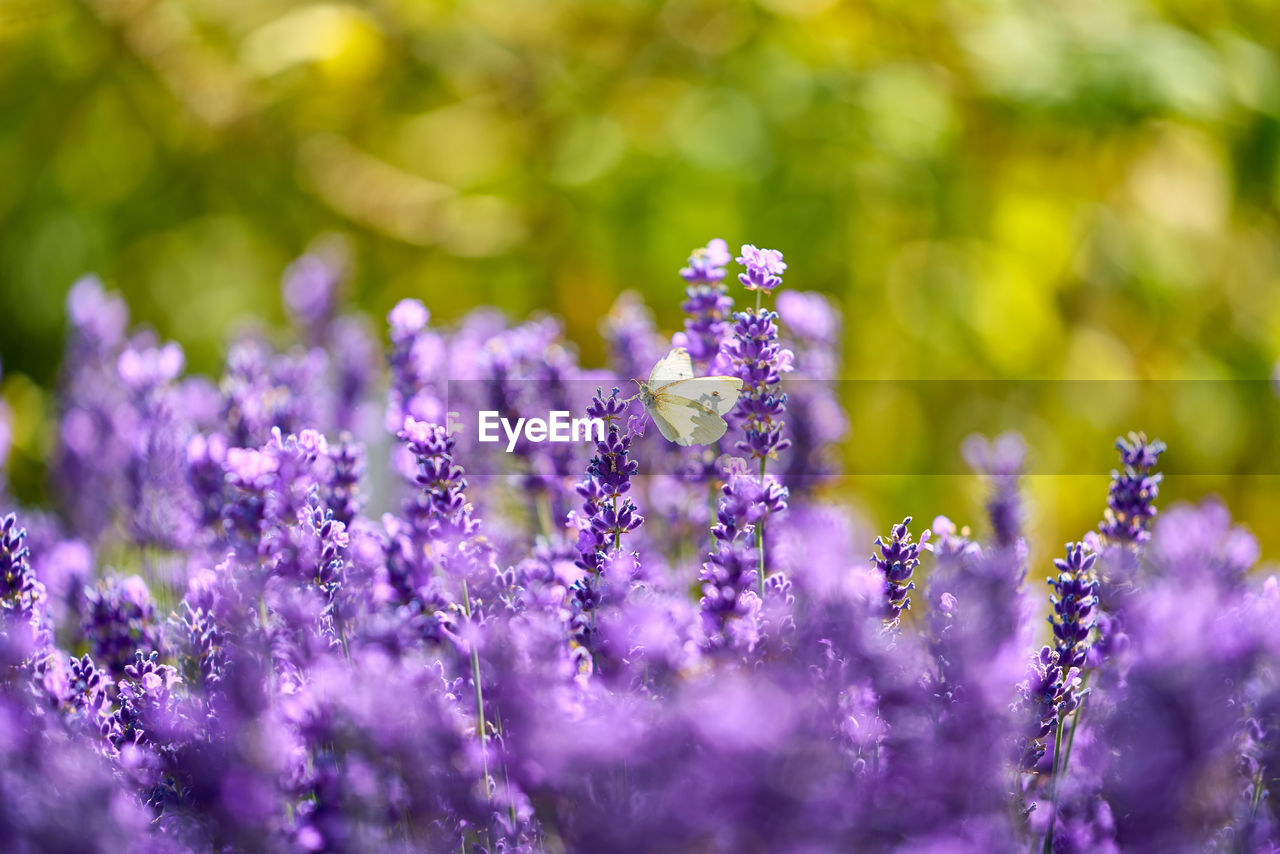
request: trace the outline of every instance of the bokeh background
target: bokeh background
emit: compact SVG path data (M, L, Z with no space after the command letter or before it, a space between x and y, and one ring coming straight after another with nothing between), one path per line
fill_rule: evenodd
M1018 381L1017 405L992 397L993 428L1020 428L1033 449L1033 532L1039 561L1097 522L1118 419L1167 439L1165 502L1217 492L1262 539L1265 557L1280 554L1277 409L1265 389L1280 348L1280 13L1272 2L1093 0L897 2L650 0L384 0L361 5L260 0L2 0L0 18L0 389L16 415L11 474L19 496L40 500L69 285L90 270L126 295L135 319L182 343L195 370L216 372L228 335L247 318L282 326L279 280L285 265L320 235L343 234L353 253L352 299L380 317L402 296L420 296L443 323L488 303L519 317L540 309L560 315L588 365L604 358L598 323L622 290L640 290L666 329L679 327L682 285L675 273L690 249L715 236L784 250L788 286L827 292L846 314L844 376L850 379ZM833 485L881 528L908 512L981 524L980 483L954 474L959 454L929 383L890 384L850 401L850 456L900 454L904 474L848 474ZM1086 393L1062 393L1061 379L1120 380L1100 416Z

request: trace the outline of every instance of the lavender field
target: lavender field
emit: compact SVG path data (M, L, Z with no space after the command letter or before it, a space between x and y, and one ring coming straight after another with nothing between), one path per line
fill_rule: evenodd
M1272 786L1280 769L1280 584L1261 570L1257 544L1218 501L1160 507L1162 443L1136 432L1120 439L1109 491L1097 495L1098 521L1048 567L1030 566L1020 474L1029 450L1015 434L967 440L963 455L986 482L988 501L965 518L863 519L830 496L848 426L835 394L843 320L824 296L788 289L782 254L711 241L682 268L684 327L669 336L636 299L623 298L602 325L610 369L584 369L554 317L512 325L490 310L438 327L422 302L401 301L380 330L341 306L340 269L323 254L304 256L283 277L293 340L247 335L232 343L219 378L185 374L183 350L130 327L127 305L90 277L71 289L53 465L57 512L5 504L0 539L0 848L7 852L938 852L1275 851L1280 838ZM660 436L631 389L672 346L686 347L697 375L740 378L743 392L718 443L681 447ZM523 414L563 409L601 419L607 431L593 443L476 446L454 412L486 407Z

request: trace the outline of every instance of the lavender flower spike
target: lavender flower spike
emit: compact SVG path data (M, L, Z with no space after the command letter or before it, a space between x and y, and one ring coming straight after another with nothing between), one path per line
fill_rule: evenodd
M1066 558L1055 559L1054 564L1059 573L1058 578L1049 580L1056 594L1050 596L1054 614L1049 619L1052 626L1060 666L1065 672L1071 668L1082 668L1087 657L1089 636L1096 623L1095 609L1098 603L1098 580L1092 571L1098 555L1087 551L1083 543L1067 544Z
M0 640L7 635L17 642L16 647L26 653L32 653L47 645L49 639L47 627L44 623L41 604L45 596L44 586L36 577L29 561L29 551L25 544L26 530L19 526L16 515L11 513L0 519Z
M714 648L733 646L750 646L754 643L756 627L749 618L764 600L758 590L763 586L753 575L758 572L758 556L752 543L759 526L767 516L787 509L788 490L771 477L762 482L748 472L746 462L731 457L725 467L726 480L716 509L716 523L712 528L714 551L708 555L700 575L703 595L699 605L709 644Z
M879 536L875 543L881 554L871 556L871 560L884 576L887 607L885 622L888 626L897 626L902 611L910 608L909 591L915 588L912 575L920 563L918 555L922 547L927 547L931 532L926 530L918 542L913 542L908 527L912 519L909 515L901 523L894 526L887 542Z
M962 452L966 460L974 470L987 476L990 482L990 494L986 505L996 544L1002 547L1014 546L1021 535L1024 515L1018 481L1024 467L1026 448L1021 436L1014 432L1007 432L990 441L978 434L968 437L963 444Z
M1112 471L1112 482L1109 489L1104 520L1099 526L1099 530L1110 542L1136 544L1150 539L1149 526L1157 511L1154 503L1159 491L1162 475L1153 471L1159 457L1167 448L1160 440L1149 441L1142 432L1130 432L1127 442L1123 437L1117 440L1116 447L1120 452L1122 471Z
M693 250L686 266L680 270L680 276L690 283L714 284L722 280L726 275L725 266L730 262L730 255L726 241L716 237L705 246Z
M781 275L787 268L781 251L770 249L760 249L752 245L742 245L741 254L735 261L746 267L746 272L739 275L739 281L749 290L770 292L782 283Z
M596 443L596 454L588 464L587 477L575 487L584 501L581 514L572 514L570 522L579 528L578 548L581 556L577 565L598 575L602 569L605 553L621 548L621 536L639 527L643 520L629 496L632 478L639 469L638 462L629 457L632 439L632 433L620 430L616 422L626 414L627 403L619 398L620 391L615 387L607 398L600 389L586 410L587 417L601 419L606 423L608 432L604 439Z
M736 411L735 423L742 426L746 437L734 447L758 462L760 483L765 484L767 460L790 446L791 440L783 436L784 420L787 397L780 389L781 374L793 370L794 354L779 344L777 312L763 310L760 303L763 293L782 283L778 275L786 268L777 250L759 250L752 246L744 246L739 262L747 264L749 275L739 276L742 283L757 292L757 303L753 311L738 312L734 317L733 333L723 344L719 357L744 384ZM759 562L757 592L763 600L767 575L763 517L754 529ZM766 282L768 287L755 285Z
M1067 698L1074 696L1074 687L1078 680L1077 672L1073 669L1063 671L1056 652L1045 645L1032 660L1028 679L1017 686L1018 701L1015 705L1016 710L1028 715L1026 722L1027 729L1017 745L1017 763L1022 770L1033 771L1046 752L1048 738L1057 732L1065 715L1074 709L1074 701Z
M778 453L792 444L783 434L787 395L780 391L781 374L792 369L792 353L778 344L777 313L768 310L759 312L740 312L734 316L733 336L726 341L722 353L729 360L734 375L743 380L743 391L734 414L745 430L745 439L737 443L737 449L763 464L767 458L776 458Z
M719 354L729 327L728 319L733 309L733 301L722 282L726 274L725 267L731 258L724 240L714 239L703 248L695 249L689 259L688 265L679 272L688 283L683 309L689 316L684 323L684 330L673 337L672 344L687 349L693 362L704 366Z

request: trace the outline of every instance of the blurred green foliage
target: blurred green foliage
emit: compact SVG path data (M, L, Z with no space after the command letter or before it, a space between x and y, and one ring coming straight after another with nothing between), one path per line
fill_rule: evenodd
M349 234L355 253L354 299L379 316L404 295L420 296L445 322L480 304L498 304L516 317L541 308L562 315L588 363L603 358L596 326L619 291L639 289L668 329L680 323L677 269L690 248L713 236L783 249L789 286L833 293L845 311L848 378L1265 379L1280 352L1280 13L1273 2L1095 0L900 2L677 0L379 0L361 5L280 0L2 0L0 7L0 354L6 371L5 396L18 413L17 453L39 458L48 441L46 389L56 380L66 289L79 274L94 270L126 295L136 319L183 343L196 370L215 371L228 330L247 317L280 322L279 272L320 233ZM1212 476L1168 480L1170 498L1220 491L1274 554L1280 538L1267 524L1280 508L1275 477L1244 476L1260 458L1275 459L1275 421L1258 430L1250 406L1187 403L1168 444ZM959 478L863 478L842 485L878 521L939 511L976 520L975 484ZM1107 478L1031 478L1043 548L1076 536L1098 516ZM1106 453L1112 429L1051 403L1009 417L1050 461ZM939 447L918 403L906 399L851 411L854 440L891 436L916 467L956 457L955 447Z

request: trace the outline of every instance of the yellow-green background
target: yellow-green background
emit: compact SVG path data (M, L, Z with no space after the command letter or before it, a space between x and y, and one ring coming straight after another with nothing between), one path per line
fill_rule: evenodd
M195 369L214 370L229 329L249 315L280 325L279 274L320 233L346 233L356 249L352 297L378 317L404 295L420 296L444 322L479 304L498 304L516 317L539 308L561 314L589 364L602 359L597 323L620 290L640 289L668 329L680 323L678 268L690 248L713 236L783 249L789 286L832 293L846 312L845 375L852 378L1266 379L1280 353L1280 9L1272 2L1077 0L916 2L547 0L387 0L360 5L251 0L0 0L0 353L6 372L4 394L18 415L12 475L21 494L36 496L64 323L63 296L75 276L94 270L126 295L136 319L183 343ZM1167 500L1218 491L1276 554L1277 479L1243 474L1276 469L1273 411L1191 403L1165 439L1202 477L1169 478ZM858 477L838 484L881 528L905 512L980 522L977 484L957 477ZM1097 520L1106 475L1032 478L1037 559ZM935 441L920 407L908 399L853 410L853 443L896 444L917 469L953 465L957 449ZM1042 460L1105 456L1112 432L1047 401L1024 415Z

